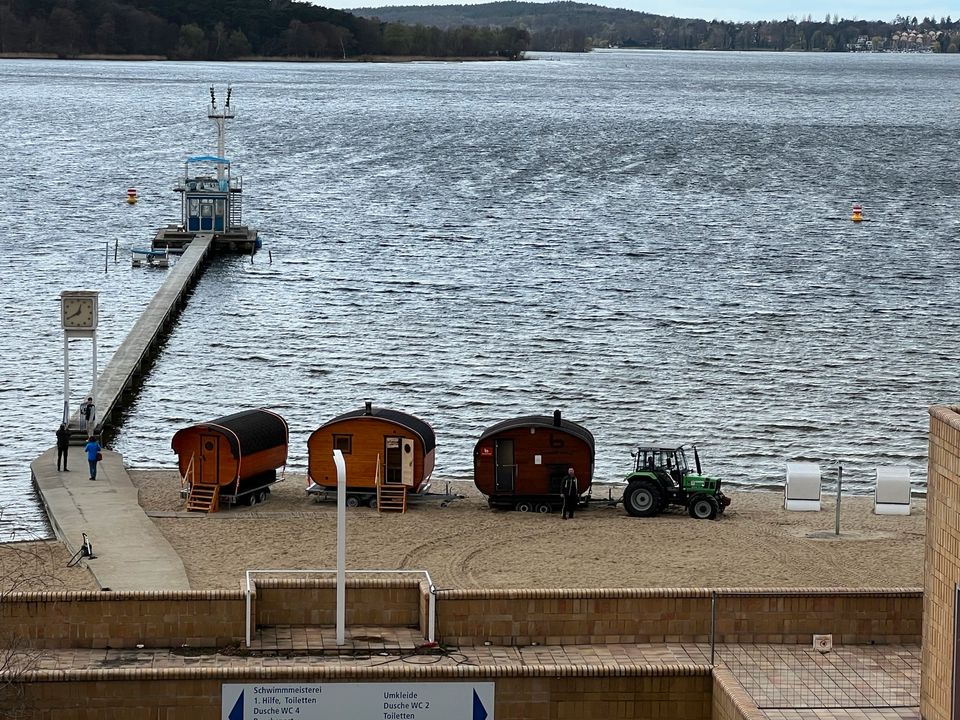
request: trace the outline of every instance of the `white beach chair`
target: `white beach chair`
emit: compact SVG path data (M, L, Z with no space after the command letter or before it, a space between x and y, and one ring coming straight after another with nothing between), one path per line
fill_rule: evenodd
M895 515L910 515L912 507L910 476L910 469L905 466L885 466L876 468L876 480L874 514Z
M789 511L821 511L821 472L818 464L807 462L786 462L786 482L784 488L784 508Z

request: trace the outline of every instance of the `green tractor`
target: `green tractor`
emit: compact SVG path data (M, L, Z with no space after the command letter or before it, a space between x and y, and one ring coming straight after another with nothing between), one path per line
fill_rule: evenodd
M678 447L639 446L631 454L635 459L635 468L626 478L627 485L623 497L623 503L629 515L636 517L654 517L670 505L678 505L686 507L691 517L698 519L716 519L732 501L720 491L721 480L703 476L700 460L695 446ZM692 449L696 472L691 469L687 462L686 449Z

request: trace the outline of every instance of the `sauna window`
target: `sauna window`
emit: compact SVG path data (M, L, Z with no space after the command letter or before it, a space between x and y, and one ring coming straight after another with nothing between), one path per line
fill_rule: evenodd
M351 454L352 444L352 435L333 435L333 448L339 450L344 454Z
M204 202L201 206L201 217L208 218L212 217L213 213L213 208L212 203L208 201L204 201Z
M189 203L189 209L190 215L195 216L199 216L199 200L195 199L191 199Z

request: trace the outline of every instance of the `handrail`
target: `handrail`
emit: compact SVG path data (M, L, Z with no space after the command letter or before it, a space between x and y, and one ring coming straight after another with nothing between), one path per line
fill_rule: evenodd
M194 464L195 454L191 454L190 462L188 463L188 467L185 473L181 477L181 490L183 490L187 484L187 479L189 476L190 480L189 485L191 488L194 483Z
M245 610L246 614L245 637L246 646L250 647L252 640L252 575L260 574L337 574L337 569L315 569L313 570L246 570L245 575ZM382 570L346 570L346 574L422 574L426 579L429 591L428 610L428 626L426 639L428 643L435 643L436 613L436 588L427 570L413 570L384 569Z

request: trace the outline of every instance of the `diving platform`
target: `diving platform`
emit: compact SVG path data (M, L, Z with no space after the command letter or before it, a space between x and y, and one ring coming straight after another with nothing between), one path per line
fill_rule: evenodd
M187 246L200 234L212 234L214 249L218 251L251 254L261 247L257 231L243 224L242 219L243 178L233 172L232 162L225 157L225 132L227 122L235 118L235 109L231 104L232 90L228 87L224 103L219 105L212 87L207 117L215 124L217 132L217 154L192 156L185 159L183 174L172 190L180 195L181 216L180 223L159 228L152 242L152 249L156 251L178 250Z

